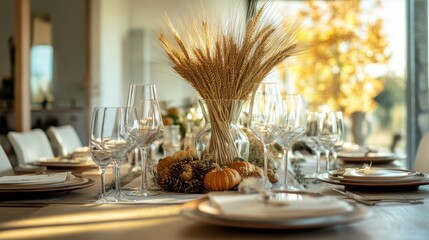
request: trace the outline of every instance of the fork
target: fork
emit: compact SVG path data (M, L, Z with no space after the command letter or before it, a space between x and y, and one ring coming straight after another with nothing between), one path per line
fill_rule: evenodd
M347 191L343 191L336 189L331 189L341 194L346 196L351 199L357 202L367 205L375 205L380 203L391 202L403 203L418 204L422 204L423 202L423 198L396 198L367 198L363 196L361 196L352 192Z

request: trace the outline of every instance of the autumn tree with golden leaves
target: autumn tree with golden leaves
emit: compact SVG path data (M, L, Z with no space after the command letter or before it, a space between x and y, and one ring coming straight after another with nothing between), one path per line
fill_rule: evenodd
M370 6L362 6L363 1L357 0L348 0L346 1L306 1L305 7L299 13L303 20L299 37L311 43L305 55L298 59L298 63L293 69L297 77L296 88L311 105L327 105L334 110L341 110L347 115L356 112L371 112L377 107L374 99L383 89L383 81L371 75L367 68L376 64L385 64L391 56L387 51L388 42L383 30L383 19L375 14L382 8L381 1L376 1Z

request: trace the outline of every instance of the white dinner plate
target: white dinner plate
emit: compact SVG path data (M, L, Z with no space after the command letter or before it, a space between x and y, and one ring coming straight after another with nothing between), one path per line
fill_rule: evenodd
M399 158L395 154L389 153L370 153L366 155L364 153L358 152L347 152L341 153L342 152L338 153L338 159L344 162L351 163L367 163L371 162L376 164L379 163L386 163L391 162Z
M366 190L370 190L374 188L386 190L405 189L412 189L410 188L417 189L420 185L429 185L429 177L426 173L421 179L413 181L356 181L342 181L330 178L328 173L323 173L317 176L318 180L332 184L341 185L348 187L359 188L365 188Z
M367 170L350 168L335 170L331 170L328 175L331 180L337 180L342 182L346 182L381 183L389 183L406 182L410 182L423 180L428 177L423 173L412 171L399 169L395 169L377 168L373 167Z
M346 224L364 219L371 215L372 211L366 207L358 205L352 204L352 210L343 214L311 218L305 218L281 220L263 221L248 221L227 219L200 211L198 207L202 202L209 201L207 197L203 199L197 200L185 204L181 212L182 216L188 219L196 222L222 226L258 229L283 229L287 230L306 229L310 229L331 227Z
M73 179L63 183L53 184L28 185L20 187L3 187L5 186L0 187L0 195L7 194L34 194L55 193L66 192L70 191L89 187L94 185L95 181L91 179L77 177Z

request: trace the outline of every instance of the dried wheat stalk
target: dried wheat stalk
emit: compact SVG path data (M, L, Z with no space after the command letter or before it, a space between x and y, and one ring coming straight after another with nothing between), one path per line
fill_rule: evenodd
M241 31L243 23L234 21L238 18L232 17L226 29L220 23L210 26L205 19L189 24L173 24L167 17L166 22L170 30L159 33L159 40L175 71L196 89L203 99L225 99L246 100L256 84L260 83L274 67L288 58L298 53L301 49L295 38L296 29L294 24L276 19L269 19L264 5L257 12L244 26L244 31ZM225 145L233 145L227 129L218 129L227 127L222 121L231 120L231 104L224 104L222 112L208 105L212 126L212 139L209 145L209 151L217 162L224 166L229 163L236 157L224 150Z

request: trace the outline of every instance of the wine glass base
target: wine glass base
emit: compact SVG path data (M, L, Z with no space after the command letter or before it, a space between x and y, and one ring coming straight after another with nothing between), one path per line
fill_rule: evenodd
M101 198L95 201L96 204L114 203L117 203L118 201L119 200L113 197L103 197L105 198Z
M139 166L134 166L131 170L131 172L136 173L141 173L141 167Z
M279 188L280 190L289 191L297 191L301 190L297 188L289 185L285 185L287 186L282 186Z
M121 198L116 198L117 202L115 203L131 203L136 201L133 199L128 198L124 196L119 197Z
M317 178L320 173L313 173L311 174L307 174L305 175L305 179L317 179Z
M153 196L160 195L160 193L158 192L146 191L142 191L136 190L138 191L131 191L125 194L128 196L133 197L142 197Z

